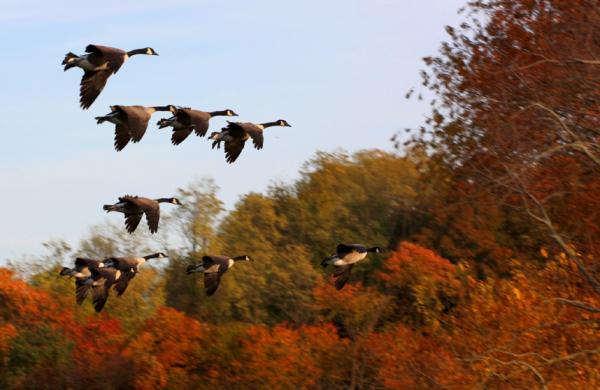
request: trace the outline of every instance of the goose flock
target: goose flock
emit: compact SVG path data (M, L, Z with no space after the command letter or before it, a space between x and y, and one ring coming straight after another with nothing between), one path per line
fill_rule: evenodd
M164 106L112 105L107 115L95 117L98 125L107 122L115 125L114 149L121 152L130 142L137 143L143 138L153 114L157 112L170 112L172 117L160 119L157 123L159 129L172 128L171 141L172 145L180 145L192 132L199 137L204 137L208 133L210 119L217 116L231 117L238 116L233 110L204 111L169 104ZM91 291L92 303L96 312L100 312L106 304L111 288L116 291L117 296L123 295L131 281L139 271L139 267L149 260L167 258L166 253L159 252L141 257L111 257L103 259L95 259L76 257L73 268L64 267L59 275L75 278L75 303L82 304ZM127 51L112 47L90 44L85 49L86 54L78 55L71 52L67 53L62 63L65 71L75 67L83 69L84 73L80 83L80 107L85 110L91 106L105 87L109 78L118 71L129 58L135 55L159 55L154 49L149 47ZM259 123L227 121L227 125L218 132L212 132L208 138L212 143L212 149L220 149L222 143L227 163L232 164L239 158L247 140L251 139L256 150L263 149L265 129L273 126L292 127L285 119L278 119L270 122ZM115 211L124 214L126 231L130 233L134 232L145 215L149 230L153 234L158 231L160 216L160 203L182 205L176 197L154 199L140 196L125 195L118 198L117 203L104 205L102 209L108 213ZM342 289L349 279L353 265L366 259L368 253L382 253L379 247L368 247L358 244L341 244L336 247L336 253L322 260L322 267L333 266L334 285L338 290ZM212 296L217 290L223 275L237 262L249 262L251 257L245 255L237 256L205 255L198 264L190 264L186 270L187 274L202 273L204 277L205 295Z

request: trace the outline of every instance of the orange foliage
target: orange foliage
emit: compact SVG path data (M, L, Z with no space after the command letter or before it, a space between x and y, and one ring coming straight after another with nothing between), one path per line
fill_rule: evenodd
M119 321L105 316L100 317L92 315L70 330L69 335L75 343L72 355L75 366L73 372L76 385L87 388L105 388L115 384L121 384L125 375L124 360L121 354L125 338Z
M242 341L244 360L237 362L239 384L256 388L307 388L316 387L317 383L324 377L335 377L340 367L336 367L336 357L340 356L346 342L340 340L334 327L330 325L318 326L303 326L298 329L293 329L283 325L278 325L270 329L264 326L255 326L248 328Z
M447 312L455 305L461 293L462 284L457 277L459 268L430 250L409 242L401 242L398 251L393 253L384 261L384 270L376 275L382 281L387 290L387 293L396 297L396 316L406 322L418 325L426 325L438 326L440 313Z
M444 349L439 341L431 337L424 336L420 332L412 330L401 324L397 324L391 331L371 335L368 340L368 348L370 353L374 355L377 363L377 371L376 380L387 388L394 389L433 388L451 388L472 387L467 385L470 381L469 374L461 365L450 351Z
M583 300L591 307L600 307L600 300L586 293L571 265L566 261L552 261L542 270L515 262L514 276L508 280L479 281L469 290L468 297L450 320L451 328L446 337L447 348L455 352L457 359L469 365L471 371L479 376L478 383L494 387L510 382L521 387L535 386L541 383L552 383L569 388L592 388L600 386L600 373L597 369L600 363L600 345L597 338L599 315L562 303L559 298L587 297Z
M322 281L316 285L313 291L314 300L315 300L314 306L322 315L322 320L327 321L331 321L340 325L342 334L354 337L361 333L371 331L377 323L389 310L390 297L381 293L374 288L365 288L360 284L348 284L341 290L337 291L332 284Z
M10 345L10 341L17 335L17 331L14 325L9 323L0 325L0 359L9 351Z
M415 244L407 242L402 242L396 252L386 259L384 266L384 271L379 273L378 277L385 283L387 287L393 287L399 284L405 284L418 278L425 278L429 280L433 283L443 283L452 284L454 280L454 276L457 268L447 260L439 256L432 251Z
M23 281L15 279L13 272L5 268L0 268L0 320L8 321L17 326L28 325L39 325L43 323L54 322L59 321L58 310L57 306L46 293L36 290Z
M192 373L195 368L195 356L203 336L204 327L197 321L188 317L176 310L168 308L161 308L153 318L149 319L136 337L124 352L125 356L131 361L135 375L132 381L135 387L141 389L152 389L166 386L172 376L182 377L182 369L187 377L187 388L194 381L199 379Z

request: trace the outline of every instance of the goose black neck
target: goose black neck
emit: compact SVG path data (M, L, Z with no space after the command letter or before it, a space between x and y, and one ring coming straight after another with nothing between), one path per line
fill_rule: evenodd
M159 253L155 253L153 254L144 256L142 257L147 260L151 259L160 257L159 256Z
M147 49L143 48L144 49L135 49L127 52L127 55L130 56L141 54L147 54Z
M170 198L158 198L153 200L157 201L155 202L162 203L168 203L172 202L172 199Z
M238 256L231 258L235 261L241 261L246 259L248 257L245 255L241 255L243 256Z
M270 122L262 123L261 126L265 128L276 126L279 126L280 124L280 122L278 121L273 121L275 122Z
M171 107L169 106L153 106L152 108L157 111L171 111Z
M367 251L368 252L376 253L380 252L380 248L378 247L370 247L372 248L368 248Z
M218 116L228 116L227 111L228 110L223 110L221 111L217 111L209 112L209 113L211 117Z

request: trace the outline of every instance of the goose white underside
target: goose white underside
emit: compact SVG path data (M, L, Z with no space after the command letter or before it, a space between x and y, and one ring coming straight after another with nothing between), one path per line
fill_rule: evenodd
M332 264L337 266L348 265L356 263L366 258L367 254L367 252L361 253L355 252L351 252L344 257L342 258L337 257L337 258L333 260Z
M99 66L94 65L88 61L88 55L84 55L79 57L79 59L75 58L71 59L68 61L69 63L77 61L76 66L88 71L95 71L108 69L108 63L106 62Z

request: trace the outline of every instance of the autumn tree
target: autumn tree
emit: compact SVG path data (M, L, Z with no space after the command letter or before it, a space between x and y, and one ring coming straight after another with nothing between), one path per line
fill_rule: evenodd
M294 202L281 197L276 197L277 207L288 211L289 219L288 235L296 240L306 244L310 249L312 256L317 259L332 252L339 242L359 242L384 248L394 247L398 237L408 235L412 228L410 216L416 193L414 188L417 181L418 174L412 161L387 152L375 150L359 152L353 154L320 152L304 166L300 179L289 190Z
M385 261L383 269L377 275L382 282L386 293L394 297L394 320L415 327L427 327L429 332L440 326L444 321L443 317L451 311L457 305L462 293L462 283L457 277L462 265L456 266L430 250L408 242L403 242Z
M178 188L176 197L181 201L182 205L174 209L168 216L168 224L171 230L176 230L171 233L180 246L182 251L191 253L204 252L214 250L217 222L218 218L223 211L223 203L217 196L218 188L212 179L206 178L194 180L183 188Z
M600 200L597 189L600 176L600 151L598 144L600 65L597 60L600 52L600 9L596 1L584 0L573 1L559 0L514 1L495 0L471 2L468 7L470 19L458 28L447 27L450 40L443 44L439 56L424 59L430 68L424 74L424 85L437 94L429 122L414 139L420 146L432 152L432 161L449 171L455 186L472 186L475 192L485 193L503 207L517 211L527 218L530 229L515 228L538 238L530 241L538 244L542 241L560 248L576 265L590 287L600 294L597 270L592 265L597 256L598 226Z
M131 367L129 380L133 387L141 389L163 388L168 386L178 388L189 388L202 379L194 374L198 360L196 356L200 349L200 341L204 337L202 324L173 309L163 308L147 321L136 339L131 342L124 352L124 356L131 362Z

